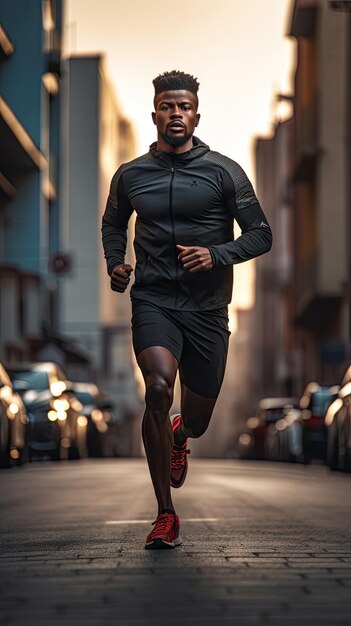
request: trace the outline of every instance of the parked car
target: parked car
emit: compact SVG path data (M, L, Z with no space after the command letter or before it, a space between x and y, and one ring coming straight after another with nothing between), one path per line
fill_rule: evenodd
M288 405L283 410L283 414L275 423L271 425L267 434L266 446L267 456L272 460L276 460L284 462L300 462L303 460L302 437L303 424L302 423L301 412L296 406Z
M87 456L86 443L87 424L80 414L82 406L75 396L65 375L60 366L52 362L13 363L8 369L9 374L12 379L14 387L21 396L28 412L29 422L29 453L31 458L45 456L55 460L63 458L76 459Z
M327 456L327 428L325 424L325 415L328 408L332 401L337 397L338 389L337 385L323 385L316 382L310 382L306 387L300 400L300 405L303 429L302 430L302 436L303 462L308 464L312 459L317 459L326 462Z
M19 464L25 462L28 458L28 418L24 404L19 395L14 389L10 377L2 364L0 362L0 468L8 467L13 464Z
M344 375L341 385L336 396L326 412L325 419L325 424L327 431L327 462L331 470L351 471L351 366L349 366Z
M279 460L279 453L277 447L278 443L275 439L276 428L276 424L285 417L288 411L297 406L297 399L289 397L267 397L260 400L257 412L257 415L249 417L246 421L245 426L239 434L236 443L236 453L239 458L245 458Z
M92 457L119 456L118 443L118 435L119 425L115 414L112 412L113 406L109 398L105 396L95 383L76 382L71 384L75 395L82 405L81 414L87 418L87 445L88 455Z
M263 458L267 460L288 460L282 458L283 454L283 444L282 439L279 435L281 430L288 424L288 416L297 405L297 399L292 397L272 397L262 399L259 404L259 409L260 427L263 431L262 441L263 449Z

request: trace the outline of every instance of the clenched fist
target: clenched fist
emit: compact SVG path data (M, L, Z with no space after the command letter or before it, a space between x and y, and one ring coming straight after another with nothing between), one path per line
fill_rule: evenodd
M111 289L118 292L123 293L126 289L130 281L130 275L133 270L130 264L122 264L115 266L112 272L111 277Z
M191 272L206 271L210 270L213 266L212 258L210 253L208 249L204 247L196 246L187 246L177 245L178 250L180 250L180 254L178 255L178 259L183 263L183 267Z

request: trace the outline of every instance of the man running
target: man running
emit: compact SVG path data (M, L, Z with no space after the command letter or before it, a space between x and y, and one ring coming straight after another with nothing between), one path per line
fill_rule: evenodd
M228 323L228 304L232 298L233 266L270 251L272 241L272 233L246 174L236 162L212 150L193 134L200 120L197 95L199 84L193 76L175 70L158 76L153 82L155 90L153 120L157 130L157 141L151 145L148 153L120 166L113 177L102 224L102 238L112 290L122 293L126 290L133 268L125 262L128 222L133 212L137 214L134 244L136 258L135 277L131 291L133 348L145 382L146 391L142 433L147 460L158 505L158 513L152 532L147 536L145 549L173 548L181 543L179 519L173 505L170 486L177 488L183 484L187 471L187 439L200 437L207 429L221 386L225 369L229 336ZM178 370L181 384L181 414L169 417L176 375ZM234 242L233 219L239 224L242 234Z

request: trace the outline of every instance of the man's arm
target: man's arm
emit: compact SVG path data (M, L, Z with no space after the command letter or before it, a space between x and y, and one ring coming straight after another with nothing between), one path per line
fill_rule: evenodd
M128 222L133 210L124 189L122 176L123 170L123 166L121 166L114 175L111 182L110 191L102 221L102 240L107 266L108 273L111 277L111 286L113 290L123 292L129 282L129 276L132 270L131 266L124 264L127 241L127 234Z
M243 169L236 163L228 159L227 166L224 171L223 186L224 197L228 208L240 226L242 234L234 241L208 247L215 265L219 264L226 265L237 264L259 256L269 251L272 245L272 233L266 217L260 205L250 182Z

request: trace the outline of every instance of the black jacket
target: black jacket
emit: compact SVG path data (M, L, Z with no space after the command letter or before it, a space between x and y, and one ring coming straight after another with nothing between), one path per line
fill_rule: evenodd
M234 161L214 151L194 136L194 147L184 154L167 153L159 151L155 142L148 153L126 164L121 165L113 177L102 224L102 237L108 272L110 276L115 266L124 262L127 238L128 221L135 209L137 215L134 244L136 257L135 280L131 292L131 298L147 300L165 307L186 310L207 310L223 307L231 301L233 278L232 265L254 258L270 250L272 242L272 233L249 180L241 167ZM210 250L214 265L210 271L192 273L184 269L177 257L179 253L176 244L187 246L204 246ZM234 242L233 225L234 217L243 233Z

